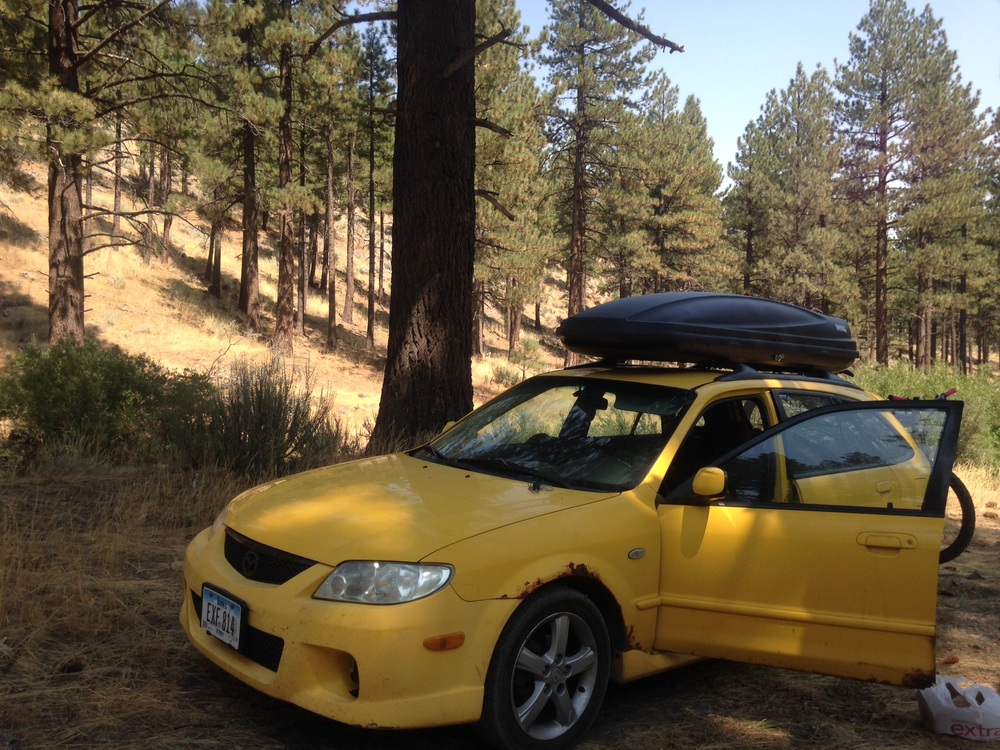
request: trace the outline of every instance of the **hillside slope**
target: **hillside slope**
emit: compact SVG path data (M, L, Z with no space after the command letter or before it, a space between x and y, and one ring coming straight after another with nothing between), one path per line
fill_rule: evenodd
M235 358L268 359L277 277L276 238L262 233L260 267L263 332L257 335L247 331L237 307L240 266L240 233L228 230L223 241L223 296L218 300L208 293L203 277L209 239L204 221L173 221L170 258L143 263L138 248L101 249L87 256L85 263L87 304L86 335L136 354L144 354L170 369L205 372L224 377ZM355 314L353 324L340 324L339 348L331 353L324 348L327 316L325 294L309 289L306 310L306 336L296 338L294 355L286 363L301 377L310 372L314 388L332 395L336 416L363 434L374 421L378 407L387 336L388 309L377 305L376 351L366 351L365 340L367 249L363 237L357 239ZM0 186L0 368L24 345L47 340L47 214L44 184L33 194L14 194ZM495 368L510 369L501 353L502 324L494 316L487 325L487 343L492 355L472 363L477 404L496 392ZM338 227L337 319L344 317L345 226ZM562 356L556 347L538 347L536 370L558 365ZM95 203L110 206L108 185L97 186ZM545 310L545 325L556 325L558 310ZM35 179L44 180L44 172L38 168Z

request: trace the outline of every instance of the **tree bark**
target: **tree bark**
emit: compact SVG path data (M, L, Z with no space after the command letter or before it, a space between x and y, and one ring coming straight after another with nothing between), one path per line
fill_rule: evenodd
M385 259L386 255L385 248L386 241L385 222L385 211L379 211L379 256L378 279L378 300L379 304L385 304Z
M256 334L260 329L259 278L258 255L258 234L259 212L256 183L256 138L252 123L244 122L242 135L243 165L242 255L239 309L247 315L247 328Z
M49 290L48 318L49 322L48 339L51 344L63 339L71 339L81 344L84 339L84 310L83 217L81 183L82 158L80 154L65 152L61 141L51 128L47 131L48 167ZM78 72L76 26L78 10L77 0L53 0L49 4L49 45L48 54L49 72L58 82L61 89L73 95L80 93Z
M114 170L112 236L112 244L117 248L121 235L122 178L122 114L117 112L115 118Z
M876 191L876 211L875 284L875 357L878 364L887 366L889 358L888 321L888 260L889 238L889 175L888 156L889 146L888 123L882 123L878 130L878 147L879 155ZM883 90L881 97L883 106L887 99L887 93Z
M217 299L221 299L222 294L221 277L221 259L224 230L224 216L220 216L214 218L211 225L210 250L211 268L209 278L209 293Z
M522 308L518 305L509 305L505 310L508 347L508 359L511 358L520 342L522 323Z
M585 270L584 261L587 225L585 156L587 135L585 128L581 127L574 149L573 181L571 203L571 222L569 255L567 263L567 278L568 298L567 315L571 316L584 310L585 300ZM567 349L564 360L565 366L569 367L578 364L581 360L581 356ZM583 116L586 106L582 90L578 90L577 114Z
M337 349L338 339L336 320L336 251L335 246L336 238L334 198L335 194L335 175L334 164L335 142L332 125L327 132L326 147L327 151L326 192L323 275L320 283L328 286L328 312L326 345L329 350Z
M484 281L480 279L476 279L474 283L472 327L472 355L476 357L483 357L484 351L485 285Z
M294 326L297 334L304 336L304 322L306 311L307 266L306 261L306 216L304 207L300 207L295 211L298 216L296 238L296 249L298 272L297 276L295 321ZM305 135L300 126L299 157L299 186L304 190L306 182L305 165Z
M355 238L356 204L355 168L356 136L352 131L349 138L346 182L347 202L347 222L345 284L345 299L342 314L342 319L345 324L353 324L353 313L355 290Z
M394 212L392 258L393 282L386 367L379 412L367 451L374 452L428 435L471 410L473 400L471 369L472 301L475 222L474 176L475 164L475 130L474 67L471 60L446 77L443 71L474 46L476 0L400 0L398 7L398 93L393 182Z
M173 153L168 149L164 149L161 154L160 186L158 191L161 206L167 209L172 186ZM160 245L160 260L168 259L173 216L169 210L165 210Z
M366 344L366 350L374 352L375 346L374 332L375 328L375 283L376 267L375 184L375 123L374 100L374 75L372 66L369 75L369 102L368 123L369 127L368 160L368 280L367 307Z
M310 213L308 219L308 237L307 252L309 271L309 287L314 289L319 288L316 279L317 267L319 263L319 236L318 238L320 219L319 209L314 207Z
M280 91L283 109L279 125L279 188L286 203L282 206L280 214L279 258L276 319L273 346L275 352L289 356L293 352L295 248L292 239L292 225L290 209L287 203L287 188L291 184L292 170L292 129L291 120L292 98L292 42L284 42L281 46L279 56ZM282 6L290 9L290 0L283 0Z

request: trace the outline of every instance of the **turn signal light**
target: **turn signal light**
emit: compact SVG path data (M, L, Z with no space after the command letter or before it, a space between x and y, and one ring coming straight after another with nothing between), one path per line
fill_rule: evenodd
M432 651L443 651L456 649L464 644L465 634L461 632L456 632L427 638L422 642L425 648Z

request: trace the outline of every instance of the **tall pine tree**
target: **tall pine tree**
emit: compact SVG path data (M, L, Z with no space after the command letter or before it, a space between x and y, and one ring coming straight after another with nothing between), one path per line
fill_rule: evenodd
M549 113L549 129L552 151L550 168L559 191L558 198L568 244L565 261L567 277L567 314L572 315L586 308L587 269L590 258L589 246L594 242L593 214L605 188L613 179L617 150L622 144L621 130L629 111L638 107L632 93L643 90L650 83L646 65L653 57L653 47L639 44L639 38L583 0L553 0L550 4L550 24L546 27L547 47L540 60L548 66L547 80L551 102ZM575 357L567 352L567 361L575 361Z

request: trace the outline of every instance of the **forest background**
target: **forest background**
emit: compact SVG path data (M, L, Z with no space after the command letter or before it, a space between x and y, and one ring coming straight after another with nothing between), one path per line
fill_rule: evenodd
M714 160L700 105L648 67L655 49L580 0L553 0L551 29L526 39L512 1L447 0L468 22L468 39L445 49L450 82L474 69L473 115L457 121L474 139L473 234L467 275L434 277L444 262L399 233L404 216L432 228L453 221L448 190L431 163L417 166L440 183L399 194L398 151L407 54L396 41L412 27L389 14L431 4L426 0L351 5L374 25L358 24L342 5L294 0L97 2L0 0L0 560L0 735L6 747L115 746L460 748L477 742L470 728L379 734L337 725L258 695L213 668L187 646L176 617L183 546L232 496L260 478L359 453L374 430L390 353L391 304L405 298L469 300L465 367L443 367L427 392L451 389L482 400L526 376L565 361L553 328L571 311L619 295L695 288L760 294L846 316L863 347L856 380L876 392L930 397L956 385L966 405L960 474L972 490L978 513L977 535L966 554L940 569L938 671L995 686L1000 682L998 639L1000 406L995 380L998 323L997 122L961 76L931 9L914 13L900 0L874 0L851 40L851 57L837 70L792 71L788 86L767 96L726 171ZM613 690L587 748L752 747L950 747L953 741L923 729L911 691L714 661ZM244 421L248 407L271 409L271 454L229 437L267 437ZM197 439L203 418L217 427L218 472ZM427 409L439 421L458 416L464 394L447 411ZM430 127L421 136L433 149L443 132ZM435 359L437 350L415 348L417 362ZM404 443L435 424L417 421ZM445 253L464 260L465 248L444 244Z
M799 66L785 89L772 91L746 129L724 180L696 97L683 101L665 73L649 67L658 47L680 51L680 46L607 17L597 1L559 0L548 4L549 22L536 39L526 37L514 2L480 1L472 14L478 47L445 71L445 80L475 66L474 255L442 233L439 253L400 239L400 216L440 228L449 225L448 207L421 205L451 186L445 180L401 200L400 157L400 119L399 23L395 6L377 3L343 7L296 2L108 4L6 0L1 13L4 63L0 77L0 176L12 190L39 190L43 181L27 166L48 165L48 342L86 337L84 280L99 256L134 251L148 264L177 259L177 222L193 222L205 233L205 286L246 330L286 356L310 333L334 353L354 318L360 289L366 351L376 351L377 313L392 295L416 311L422 294L458 299L472 358L485 354L488 314L500 316L507 356L530 361L537 346L521 334L525 321L540 331L545 305L556 320L608 297L672 290L703 289L758 294L845 317L873 365L906 360L922 371L942 361L967 374L997 348L997 120L963 76L931 5L918 14L900 0L874 0L850 38L851 56L833 72ZM386 384L379 415L401 432L435 429L472 402L466 356L460 366L438 370L434 390L459 395L443 407L403 420ZM441 359L441 343L415 333L393 352L391 325L385 372L399 389L398 359ZM223 254L239 258L238 293L223 291ZM261 298L261 268L273 257L277 267L272 296ZM402 321L414 330L449 311L440 305ZM460 268L413 278L425 268L455 256ZM325 312L310 318L307 300L325 296ZM457 196L453 224L471 215ZM100 183L110 185L110 201L94 199Z

